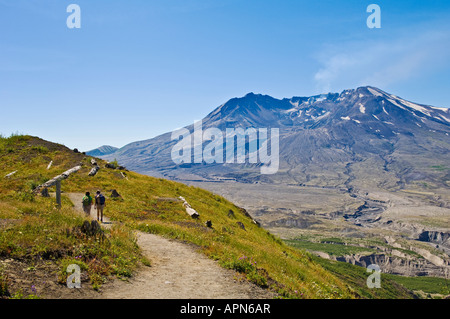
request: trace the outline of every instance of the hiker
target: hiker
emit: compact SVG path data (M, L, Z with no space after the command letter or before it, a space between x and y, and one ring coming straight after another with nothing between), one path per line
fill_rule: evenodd
M97 191L95 198L95 208L97 211L97 221L99 221L103 222L103 212L104 208L106 205L105 200L106 200L103 194L102 195L100 191Z
M92 203L93 203L93 199L90 195L90 192L86 192L84 197L82 199L83 210L87 217L89 217L91 213Z

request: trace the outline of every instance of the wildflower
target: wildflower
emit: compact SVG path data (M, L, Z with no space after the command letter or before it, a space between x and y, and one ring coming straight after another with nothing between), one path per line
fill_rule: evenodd
M35 295L37 292L35 285L33 285L31 286L31 290Z

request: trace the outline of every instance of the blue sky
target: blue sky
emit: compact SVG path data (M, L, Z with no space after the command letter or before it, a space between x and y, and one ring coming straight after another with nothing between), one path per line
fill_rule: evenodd
M450 1L373 1L350 0L341 1L259 0L38 0L0 0L0 106L2 117L0 133L6 135L16 132L33 135L82 150L88 150L104 144L120 147L128 143L153 137L180 127L192 124L229 99L251 92L271 95L278 98L336 92L364 85L372 85L411 101L450 108ZM368 29L366 7L373 2L381 7L382 29ZM67 7L72 2L81 7L81 29L70 29L66 27Z

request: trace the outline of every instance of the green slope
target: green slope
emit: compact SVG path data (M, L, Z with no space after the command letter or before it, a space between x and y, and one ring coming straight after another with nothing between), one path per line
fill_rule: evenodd
M53 263L59 267L60 282L64 283L67 275L63 271L69 263L78 263L87 273L94 288L98 288L110 276L132 276L136 265L152 263L142 257L131 230L135 229L184 241L197 245L205 255L218 261L220 265L235 270L248 280L268 289L274 289L282 298L379 298L382 294L360 289L361 282L347 279L334 274L321 265L307 252L289 246L253 222L246 212L223 198L201 189L170 181L141 175L130 171L104 168L105 162L97 159L101 169L95 177L88 176L91 166L90 157L72 151L63 146L29 136L12 136L0 139L0 169L4 174L0 178L0 259L12 258L32 263L38 259ZM101 240L83 233L80 228L84 220L74 209L69 199L63 196L62 209L56 209L54 199L33 195L32 191L35 187L80 163L84 164L82 169L62 182L62 192L91 193L100 189L107 195L109 203L104 213L115 222L111 230L105 230L105 238ZM187 215L181 202L172 199L182 197L201 215L197 220ZM389 292L389 297L406 298L410 296L405 288L399 285ZM0 271L0 294L7 295L7 288L1 289L2 278L8 277ZM122 196L117 199L108 198L113 188ZM211 221L212 227L205 227L205 221ZM7 179L4 175L18 171ZM50 160L53 166L47 170Z

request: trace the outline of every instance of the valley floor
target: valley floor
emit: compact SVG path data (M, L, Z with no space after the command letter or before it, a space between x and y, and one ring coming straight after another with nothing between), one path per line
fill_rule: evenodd
M446 234L450 234L450 199L443 189L425 192L420 191L413 186L396 191L387 191L373 188L369 191L348 191L344 189L325 187L281 185L247 184L232 182L219 183L215 182L189 182L188 184L207 189L226 198L247 210L266 229L285 240L299 240L298 245L323 257L345 261L365 267L367 262L380 263L383 272L411 276L432 276L450 278L450 240L446 240ZM419 240L421 234L430 234L431 241ZM434 233L437 241L432 238Z

